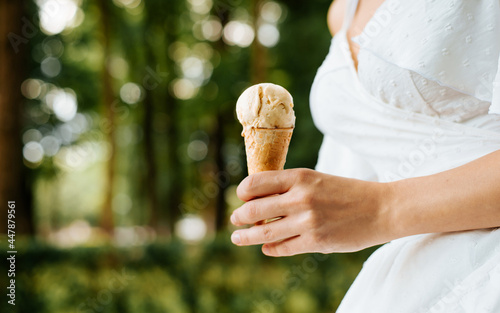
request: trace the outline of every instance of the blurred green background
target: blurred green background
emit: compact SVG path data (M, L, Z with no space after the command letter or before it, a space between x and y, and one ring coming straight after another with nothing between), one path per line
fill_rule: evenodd
M244 0L0 0L0 172L0 200L5 209L0 217L2 234L2 260L7 258L7 201L16 201L16 307L9 306L5 295L0 307L5 312L333 312L371 250L343 255L306 255L277 259L263 256L258 247L237 248L230 243L229 236L234 229L228 222L229 214L242 203L235 195L236 186L247 174L241 129L234 112L236 100L243 90L254 83L271 82L285 86L294 96L297 122L285 167L314 167L322 137L313 125L309 111L309 91L316 71L327 53L331 37L325 23L330 0L290 1ZM3 288L7 281L7 263L3 261L0 275Z

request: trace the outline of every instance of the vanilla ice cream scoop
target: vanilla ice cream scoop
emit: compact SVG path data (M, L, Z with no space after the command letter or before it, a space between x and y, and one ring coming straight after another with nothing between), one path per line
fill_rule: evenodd
M295 116L293 108L293 99L289 92L281 86L269 83L262 83L250 87L243 92L239 98L236 105L237 116L244 129L255 128L293 128L295 125Z
M237 117L240 122L243 126L242 136L244 136L248 170L249 175L264 171L283 170L290 142L293 132L295 124L295 115L293 109L293 99L289 92L284 88L274 84L265 83L252 86L245 90L239 98L236 105Z

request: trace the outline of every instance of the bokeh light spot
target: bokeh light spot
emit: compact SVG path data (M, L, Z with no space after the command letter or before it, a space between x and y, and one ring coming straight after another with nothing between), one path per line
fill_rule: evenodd
M113 57L108 61L107 66L108 70L112 77L116 78L117 79L123 79L127 77L129 67L127 61L121 57Z
M43 136L42 135L40 131L36 129L30 129L23 133L22 140L24 144L26 144L31 141L38 142L42 139Z
M177 79L173 81L173 92L175 97L182 100L187 100L192 98L196 95L197 91L197 89L193 83L188 79L182 78L184 79Z
M179 41L172 43L169 47L169 55L171 59L177 62L180 62L189 54L190 50L188 46L185 43Z
M175 232L178 237L186 241L191 242L196 242L201 240L205 237L207 230L206 224L202 218L196 215L187 215L176 223L175 228Z
M77 112L77 105L76 96L73 90L69 89L53 89L46 95L45 100L47 104L53 111L58 119L65 122L70 120L74 118Z
M283 11L280 5L277 3L273 1L269 1L262 5L261 12L261 18L265 21L269 23L273 23L275 24L278 22L282 15Z
M84 220L75 220L68 228L68 232L69 236L75 245L84 243L90 238L92 231L92 230L88 222Z
M77 3L73 0L36 0L39 7L40 25L41 29L45 34L49 35L53 35L57 34L61 32L67 27L73 26L74 22L78 8Z
M204 69L202 60L196 57L189 57L185 59L184 59L181 64L181 68L185 77L190 78L198 78L203 76L203 71Z
M92 228L87 221L83 220L76 220L69 225L51 234L50 238L57 246L65 248L69 248L80 245L85 244L92 236Z
M189 157L195 161L199 161L203 160L206 156L208 152L208 148L206 143L204 141L198 140L194 140L189 143L189 144L187 148L187 153Z
M41 138L40 144L42 145L43 149L45 155L50 157L56 155L60 148L61 143L59 139L53 136L48 135L42 139Z
M52 57L46 57L41 63L41 70L44 75L51 78L56 77L61 71L62 66L61 65L60 61L56 58Z
M120 7L124 7L129 9L133 9L138 7L141 3L141 0L113 0L114 4Z
M81 134L89 130L89 125L90 123L88 118L84 115L80 113L77 113L75 117L70 121L66 123L70 126L71 130L72 133L77 134Z
M39 97L41 93L42 89L42 84L44 83L40 80L36 79L27 79L22 83L21 87L21 91L24 97L25 97L29 99L35 99Z
M51 112L46 112L43 108L43 106L35 106L28 109L28 114L30 118L35 124L40 125L45 125L49 121L50 115Z
M123 85L120 90L120 97L122 101L128 104L134 104L141 100L142 94L140 86L134 83L130 82Z
M43 160L44 152L42 145L41 144L37 142L31 141L26 144L23 148L23 156L26 161L33 163L38 163Z
M85 142L78 145L66 146L61 147L59 151L54 158L54 163L60 168L67 171L80 170L80 171L84 170L98 160L102 160L104 157L97 155L101 153L106 153L101 149L104 148L104 144L99 144L95 142Z
M202 32L203 37L207 40L211 41L215 41L219 40L222 34L222 30L223 28L221 23L219 19L215 17L212 17L207 20L202 22L201 30Z
M201 42L196 44L195 44L192 49L193 54L197 56L198 56L204 60L208 61L209 60L213 57L214 53L214 51L210 44L209 44L205 42Z
M70 123L64 123L59 125L58 125L54 133L63 143L67 145L72 143L77 138L77 134L74 133Z
M50 37L43 41L42 48L43 50L46 55L49 56L58 58L62 55L64 50L64 46L62 42L57 38L52 38Z
M201 15L209 13L211 9L213 4L212 0L188 0L191 5L191 9L193 12Z
M240 47L246 47L250 46L254 39L255 35L253 28L249 25L245 23L238 21L232 21L227 23L223 31L223 37L225 42L230 45L236 45Z
M275 25L271 24L264 24L259 27L258 32L258 39L261 44L266 47L271 47L275 46L278 42L280 37L280 34L278 29Z

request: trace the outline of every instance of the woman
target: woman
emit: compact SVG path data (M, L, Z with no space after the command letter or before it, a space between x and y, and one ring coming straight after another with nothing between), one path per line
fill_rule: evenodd
M262 252L270 256L285 256L310 252L326 253L355 251L387 242L370 257L337 312L500 312L500 159L500 2L496 0L409 1L401 0L336 0L329 11L329 26L335 34L328 56L318 71L311 93L311 108L316 125L325 134L316 171L301 169L259 173L248 177L238 187L238 196L247 203L234 211L231 222L239 226L281 216L279 221L238 230L232 236L232 241L239 245L263 244Z

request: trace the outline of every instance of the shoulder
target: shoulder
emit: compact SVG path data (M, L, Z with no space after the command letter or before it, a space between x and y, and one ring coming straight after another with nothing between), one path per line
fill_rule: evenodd
M330 6L327 17L328 26L332 35L336 34L341 29L343 22L346 5L346 0L334 0Z

